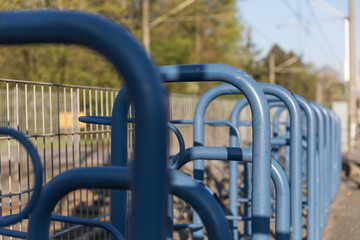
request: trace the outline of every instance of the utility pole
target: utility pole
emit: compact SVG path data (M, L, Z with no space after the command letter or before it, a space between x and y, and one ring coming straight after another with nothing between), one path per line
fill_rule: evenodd
M299 60L298 56L294 56L288 59L277 66L275 66L275 54L273 53L271 53L269 57L269 83L274 84L275 84L276 80L276 73L284 73L301 72L305 69L301 68L287 68L294 63Z
M271 53L269 59L269 83L274 84L275 84L275 54Z
M194 62L195 64L199 64L200 63L201 55L201 46L202 48L201 39L201 34L202 28L201 30L202 18L201 7L200 2L197 2L196 7L195 26L195 48L194 53L195 51L194 58Z
M357 90L356 81L355 58L355 51L354 12L354 0L349 0L349 16L347 16L323 0L311 0L310 2L323 10L344 20L344 28L345 32L344 39L345 45L344 68L344 80L349 82L349 100L348 98L349 106L349 116L350 120L349 139L350 137L348 146L350 150L354 149L357 144L356 143L359 137L357 132L358 118L357 113L356 94Z
M354 8L354 2L353 0L349 0L349 13L350 35L350 89L350 96L349 104L350 112L351 144L352 149L357 148L358 146L358 133L357 128L358 130L357 124L358 126L357 105L357 95L356 77L355 56L355 35Z
M186 0L167 12L163 15L150 22L150 0L143 0L142 3L142 36L143 44L147 53L150 54L150 48L151 34L150 30L159 24L165 21L175 14L192 4L197 0Z
M142 36L143 34L142 40L143 38L143 44L147 53L150 54L150 0L143 0L142 5Z
M323 103L323 83L319 80L317 84L316 102L322 105Z

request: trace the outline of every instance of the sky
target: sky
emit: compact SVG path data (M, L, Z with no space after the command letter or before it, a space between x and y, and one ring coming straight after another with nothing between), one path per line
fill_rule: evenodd
M329 65L339 73L339 77L343 80L343 65L345 49L344 39L345 33L344 26L344 22L341 18L327 12L311 3L312 0L241 0L237 2L240 21L252 29L252 40L261 51L262 56L267 55L272 45L276 43L286 51L292 51L301 56L302 60L307 63L311 63L319 69L325 65ZM359 72L360 60L360 1L353 0L355 7L354 11L356 38L355 36L356 54L356 63L357 73ZM322 0L332 6L348 17L348 0Z

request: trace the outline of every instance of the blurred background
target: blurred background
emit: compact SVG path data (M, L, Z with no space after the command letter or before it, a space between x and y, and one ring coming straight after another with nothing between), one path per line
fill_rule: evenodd
M360 10L359 2L349 6L354 1L318 0L211 0L86 0L1 0L0 10L47 8L81 10L103 15L123 25L142 42L147 50L158 65L208 63L220 63L235 66L250 74L256 81L275 83L284 87L296 94L334 109L343 118L343 150L348 151L359 147L358 127L359 123L357 82L360 74L356 68L360 63L355 45L356 35L359 31L359 18L354 17ZM12 46L0 48L0 60L1 78L60 83L117 88L121 87L114 69L104 59L91 51L77 46L52 46ZM200 84L196 83L168 84L169 91L173 93L200 95L217 83ZM353 17L349 16L353 9Z

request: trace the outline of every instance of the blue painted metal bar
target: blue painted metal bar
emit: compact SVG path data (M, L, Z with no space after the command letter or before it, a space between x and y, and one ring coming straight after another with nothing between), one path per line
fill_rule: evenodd
M65 43L82 44L100 52L112 62L125 80L133 98L137 119L137 127L136 132L133 189L132 201L133 207L132 218L133 222L132 229L143 229L139 231L132 230L132 239L162 239L165 227L166 197L166 169L167 149L166 122L167 118L165 93L162 88L160 79L145 51L127 31L110 21L94 15L73 12L47 11L7 12L0 12L0 33L0 44L50 43ZM141 71L137 70L141 65ZM157 139L156 143L151 139Z
M285 173L277 162L276 160L272 160L271 175L275 185L277 195L276 206L276 214L275 227L276 239L289 239L290 233L290 191L288 182ZM190 161L193 161L198 159L219 160L234 162L243 161L252 161L252 155L251 148L227 147L215 147L199 146L186 149L185 157L182 162L175 162L171 163L170 168L175 169L180 169L184 165ZM252 220L245 217L233 216L227 216L228 220L238 221L241 220Z
M331 164L330 149L330 131L331 133L330 124L330 119L327 111L323 106L319 105L318 106L324 117L324 126L325 130L324 143L324 163L323 167L325 170L323 177L324 176L324 207L324 228L327 222L330 208L331 199L331 195L330 191L331 187L331 178L332 176L327 173L331 172L330 169Z
M245 178L244 194L245 198L250 199L251 197L251 166L249 163L245 163L244 166L244 180ZM240 125L241 123L242 122L238 122L238 120L241 110L248 104L246 100L247 99L242 99L237 103L232 112L231 117L231 121L235 124ZM247 237L251 234L251 225L249 220L246 220L244 224L244 232ZM244 215L245 215L247 219L251 219L250 204L249 202L245 201L245 210ZM270 102L269 107L282 106L285 104L282 102ZM276 139L272 138L271 140L272 148L274 148L275 141L281 139ZM235 146L237 145L233 145L232 138L232 134L231 132L230 141L231 146ZM273 129L276 128L277 122L273 122L272 125L273 125ZM238 169L234 168L230 170L232 171L236 171L236 173ZM266 96L266 97L269 102L269 96ZM286 141L287 142L288 140L284 138L282 140ZM275 100L278 101L278 99Z
M308 188L307 195L308 193L308 216L307 216L309 225L307 224L308 239L314 239L315 235L314 231L316 230L315 224L318 224L316 210L318 209L315 204L316 198L315 193L316 179L315 175L318 167L316 167L317 163L315 160L315 146L316 142L315 137L315 123L314 114L311 106L307 102L307 101L300 97L296 96L298 102L300 106L305 113L307 118L307 139L308 143L306 144L307 150L307 162L308 172L307 176ZM239 115L239 106L242 105L241 110L246 104L246 100L241 100L234 108L234 112L237 108L238 113L233 116ZM278 99L272 99L267 97L271 104L274 103L271 101L278 101ZM277 114L280 115L280 109ZM238 119L234 116L235 121Z
M0 217L0 227L8 226L28 217L31 211L35 208L37 203L39 200L41 193L43 177L41 161L37 151L30 141L30 140L25 137L22 133L13 129L8 128L0 127L0 134L8 135L14 138L20 142L24 147L27 151L30 156L34 171L34 186L32 194L25 208L22 209L19 213Z
M211 126L229 126L230 130L230 131L234 131L236 146L240 146L239 145L241 141L241 136L239 130L237 129L237 125L232 123L232 122L224 120L204 120L204 124L207 124ZM177 124L192 124L195 122L192 120L171 120L168 122L172 123ZM250 125L251 127L251 122Z
M80 225L91 226L101 228L110 232L115 239L120 240L125 240L125 239L117 229L113 226L112 225L105 222L88 219L65 216L64 216L52 214L51 216L51 220L53 221L57 221L75 224ZM24 239L28 238L27 237L27 232L24 232L11 229L0 228L0 234L6 236L19 238Z
M316 204L317 213L319 226L316 230L316 239L321 239L324 229L324 206L324 180L325 170L324 165L325 167L324 152L324 139L325 127L323 114L315 103L311 103L315 112L317 120L317 161L319 164L319 168L317 168L317 186L316 191L318 200Z
M244 163L244 178L243 176L244 181L243 197L247 199L251 199L252 186L251 183L251 168L252 168L251 164ZM245 107L248 103L246 99L242 99L235 105L232 111L230 119L231 122L236 125L239 125L239 121L238 121L241 110ZM244 217L248 219L251 219L251 204L248 200L244 204ZM250 236L251 234L251 221L249 220L245 220L244 225L244 235L246 236ZM235 145L234 133L230 130L230 146L234 147L238 147L240 145ZM235 177L238 174L237 169L237 167L231 166L230 170ZM236 192L236 196L238 196L238 191L236 188L235 194ZM236 183L237 185L237 181L236 179Z
M253 134L255 143L253 147L253 166L252 170L254 176L261 176L261 178L253 178L253 194L252 222L253 232L252 236L254 240L263 239L269 239L270 209L270 153L268 149L270 138L269 111L265 97L258 85L249 75L238 69L229 66L216 64L214 65L180 65L159 67L159 71L165 82L192 81L223 81L234 85L243 93L248 100L252 111L253 121ZM201 167L196 166L195 169L201 172Z
M125 88L122 88L117 95L114 102L112 111L111 122L118 123L111 126L111 166L120 166L125 167L127 166L128 150L128 144L127 140L128 136L128 123L127 119L130 102L130 97ZM127 237L127 210L127 195L126 191L120 190L111 190L110 214L110 218L111 224L121 232L123 236Z
M119 139L116 142L122 143L121 151L113 148L116 153L112 155L113 161L112 165L117 165L115 160L119 161L119 159L125 159L119 166L126 166L126 158L127 152L126 139L127 125L126 120L127 113L128 101L125 101L124 97L120 97L124 94L120 92L116 98L113 109L113 117L104 117L90 116L80 117L79 120L84 122L102 124L110 124L113 122L120 122L120 124L117 124L116 129L112 129L112 137ZM224 121L206 121L206 123L219 125L219 124L223 125L224 124L234 128L230 122ZM122 219L122 223L118 224L125 230L125 226L126 216L121 216L113 214L114 215L113 220L116 216L118 219ZM171 220L172 218L172 197L169 197L168 205L168 213ZM116 198L112 197L112 203L116 204L118 202L122 202L126 207L126 198ZM240 140L240 135L237 129L234 129L238 137L238 143ZM181 154L178 154L175 158L182 158ZM184 145L183 140L180 139L180 144ZM128 121L132 122L134 119L127 119ZM181 123L189 123L191 122L181 121ZM181 150L182 148L180 146L180 153L183 153ZM112 196L114 196L113 192L116 192L112 190ZM115 110L119 113L114 114ZM118 155L122 155L122 157L118 157ZM176 159L172 160L176 162ZM177 134L179 139L179 134ZM168 235L171 233L169 231ZM119 129L123 129L122 131ZM124 214L124 212L121 213Z
M274 117L273 118L273 136L275 137L279 135L280 115L286 110L288 109L284 106L280 106L282 107L279 107L275 113Z
M288 240L290 237L290 189L286 174L285 173L277 161L273 158L272 163L271 174L273 179L276 191L276 204L275 237L276 240Z
M171 160L171 166L177 168L190 160L199 159L230 160L230 208L233 215L228 217L231 223L233 237L238 238L237 221L241 219L245 220L245 233L252 234L253 239L269 239L270 205L270 132L269 109L264 93L276 96L275 100L267 97L271 107L284 104L272 101L283 101L290 112L290 138L286 135L272 139L272 143L288 146L290 140L291 196L291 234L289 230L289 210L286 186L289 187L284 173L276 161L272 163L271 176L275 183L277 200L276 205L276 239L301 239L301 215L302 211L301 194L301 173L302 129L306 128L306 142L303 146L306 150L307 199L304 203L307 207L307 239L321 239L328 216L331 203L335 198L341 179L340 122L338 116L329 109L294 96L281 87L269 84L258 84L244 72L226 65L180 65L159 67L158 69L166 82L203 81L223 81L237 86L223 85L216 87L203 96L197 107L194 122L194 147L186 150L181 134L175 126L168 124L178 138L181 152ZM28 239L46 239L52 209L61 196L71 190L79 188L106 187L114 188L111 193L111 223L114 227L114 238L157 239L172 238L172 227L166 229L165 224L167 181L166 161L167 161L166 98L161 85L161 80L152 63L136 41L123 29L107 20L92 15L70 12L48 11L36 12L0 12L0 44L39 43L72 43L85 45L99 51L112 62L125 79L129 92L128 96L122 89L115 100L112 118L100 117L85 119L101 124L112 124L112 168L83 169L65 172L50 182L40 195L42 178L41 165L36 151L26 138L14 130L0 128L0 133L11 135L19 140L28 150L34 165L35 173L35 189L27 206L18 214L0 217L0 226L10 225L30 215L29 232ZM170 191L190 202L199 215L195 215L195 224L186 226L194 227L194 239L203 239L202 219L210 237L217 239L229 239L230 235L225 217L221 209L209 191L194 180L179 173L170 172ZM231 122L223 121L205 121L204 116L208 103L217 96L225 94L239 94L241 90L250 104L253 117L252 123L254 144L251 148L239 148L238 114L233 116ZM204 123L229 126L231 147L204 147ZM134 102L136 114L136 130L135 155L133 173L127 167L127 116L130 99ZM237 165L239 160L253 162L245 164L245 186L247 186L245 200L252 199L252 214L250 214L250 204L246 205L246 212L244 217L237 216L238 193L237 178ZM132 197L132 221L130 233L126 233L126 189L130 188L130 182L134 191ZM102 222L58 216L51 216L54 219L100 226ZM194 169L194 178L203 182L203 163L195 160ZM1 228L0 233L26 238L26 233ZM274 127L279 124L279 118L273 120ZM306 117L306 124L301 124L301 119ZM104 228L109 228L108 224L104 223ZM143 71L137 71L140 65Z
M251 199L251 166L249 163L245 163L244 166L244 187L243 191L244 193L244 197L247 199ZM234 125L243 126L242 122L239 122L238 120L240 113L248 103L246 99L241 99L234 107L231 116L231 121ZM244 205L245 209L244 215L246 220L245 219L244 226L244 232L245 236L247 236L251 235L251 213L250 208L251 204L247 201L244 202L245 206ZM234 144L234 136L233 132L230 132L230 145L233 146L239 146ZM275 106L275 104L279 104L279 102L274 103L272 101L269 106ZM231 170L237 174L237 170L234 166ZM269 95L265 97L269 100ZM283 105L283 103L280 104ZM273 140L272 138L271 141Z
M124 128L126 124L125 125L126 118L123 116L127 116L127 111L123 110L127 108L128 104L120 106L121 102L124 102L124 98L120 98L121 94L119 93L115 101L113 109L120 113L115 114L111 117L91 116L84 116L79 118L80 121L83 122L95 124L100 124L111 125L112 121L117 122L122 121L123 123L116 126L122 126L123 131L112 129L112 136L118 138L121 136L121 132L127 132ZM178 138L180 146L180 154L176 156L182 158L183 151L184 147L184 142L180 133L169 121L168 126L175 134ZM213 125L227 125L234 128L230 122L224 121L215 121L205 121L205 123ZM122 144L124 150L120 151L115 151L124 156L121 158L113 154L113 159L126 159L127 151L126 144ZM179 121L171 121L176 123L189 124L194 122L191 120L183 120ZM235 130L237 134L238 138L240 138L240 134L236 128ZM118 141L123 143L127 141L124 138ZM127 118L127 122L132 122L135 120ZM111 202L117 202L120 200L116 199ZM126 165L125 161L120 165ZM125 215L122 219L126 220ZM123 137L127 137L123 133ZM124 202L126 205L126 201L121 201ZM117 165L114 162L113 165ZM120 224L123 226L126 224ZM114 120L111 119L114 118Z
M94 167L90 168L72 169L58 175L54 178L44 187L42 195L36 208L30 217L29 222L29 226L28 239L48 239L49 235L48 231L51 219L51 213L60 199L68 193L77 189L84 188L99 188L122 189L129 189L132 184L131 179L131 173L129 168L119 167ZM179 172L170 172L169 177L170 192L176 195L191 204L201 217L208 232L212 239L217 240L230 239L230 233L228 227L227 221L221 208L216 200L206 188L189 177Z
M296 98L302 110L305 112L307 125L306 123L307 131L306 136L307 144L306 148L307 172L307 239L309 240L316 239L316 229L319 227L318 224L316 213L316 172L319 167L316 158L316 124L315 113L311 105L308 101L301 97L296 95Z
M231 85L227 84L216 86L207 91L200 99L196 107L194 117L194 146L199 145L204 145L204 132L205 114L208 107L213 100L218 97L222 95L233 94L237 94L241 93L238 89ZM232 215L235 219L238 215L238 205L237 201L238 195L238 183L237 185L238 177L238 171L237 173L238 162L230 162L229 181L229 208ZM234 239L238 239L237 220L233 220L231 228L232 228L232 234ZM230 129L230 135L234 135L234 139L229 140L231 141L233 140L236 142L231 142L232 146L239 147L240 142L235 140L239 140L234 129ZM194 218L194 224L199 220ZM234 128L237 130L237 127Z
M205 93L199 100L195 110L194 117L194 126L193 128L194 132L193 136L194 140L194 146L204 146L204 130L205 114L208 106L216 97L227 94L234 94L240 90L231 85L227 84L223 84L212 88ZM230 162L230 178L229 182L230 186L230 190L229 192L230 196L229 202L231 214L236 217L237 215L237 200L236 202L237 194L237 175L235 176L233 175L231 170L234 164L237 168L237 162ZM194 178L200 181L203 181L204 169L204 164L203 160L199 159L194 161ZM203 238L204 233L202 229L193 232L194 239L199 240ZM237 239L237 222L235 219L232 224L233 239ZM195 213L193 219L194 224L200 223L199 218Z
M25 232L20 231L11 229L4 228L0 228L0 234L3 236L13 237L22 239L26 239L27 237L27 233Z
M307 164L308 172L307 176L308 190L307 192L308 196L308 214L307 218L308 218L307 230L308 234L307 239L314 239L314 234L315 228L313 223L316 222L316 217L314 213L315 205L314 200L315 202L315 195L314 191L315 180L311 180L315 178L315 168L314 164L315 154L314 149L315 139L314 132L315 134L314 127L314 123L310 123L314 121L313 114L311 108L303 98L296 96L298 102L300 106L305 113L307 118L307 133L308 143L305 145L307 149Z
M19 213L6 216L0 217L0 224L3 226L7 226L15 223L23 219L27 218L30 213L34 208L39 199L42 186L42 170L40 158L37 151L29 140L21 133L15 130L7 128L0 127L0 134L9 135L13 137L23 144L25 148L29 154L33 164L35 176L35 184L32 196L26 207ZM120 233L112 226L107 223L99 221L95 221L90 219L82 219L71 217L55 215L52 215L51 218L54 221L64 221L70 223L79 224L83 224L89 226L94 226L98 227L103 228L111 232L116 239L120 240L124 239ZM0 234L14 237L23 238L27 238L27 233L19 231L0 228Z
M226 161L245 161L249 162L252 161L252 148L226 147L220 147L200 146L192 147L185 150L184 158L180 160L177 158L173 158L169 163L169 168L174 169L179 169L188 162L201 159Z
M51 221L57 221L75 224L82 225L91 226L101 228L106 230L110 232L112 237L113 237L118 240L125 240L125 239L119 231L112 225L105 222L88 219L78 218L74 217L64 216L52 214L51 217Z
M283 99L290 109L290 115L292 112L292 119L296 119L292 121L293 126L292 131L292 156L293 162L296 162L297 164L292 163L292 176L293 183L297 188L298 194L297 192L296 198L300 199L300 201L296 202L297 206L296 210L294 206L292 209L292 216L297 215L297 229L295 223L294 219L293 221L294 225L293 229L295 233L291 235L294 237L300 232L300 237L301 235L301 173L296 175L293 173L295 168L301 170L301 147L298 146L299 138L301 139L301 132L295 132L295 129L299 131L301 123L299 125L300 119L299 115L300 113L299 106L296 106L297 102L294 98L290 100L282 95L284 93L272 89L273 86L267 84L263 87L265 93L275 94L275 96L278 96ZM199 117L200 121L199 127L203 126L204 117L206 108L214 98L220 95L227 94L232 94L239 93L235 87L228 85L219 85L209 90L199 101L195 115L195 120ZM230 177L231 177L232 174L236 176L232 179L235 184L231 185L232 182L230 178L230 208L233 214L237 212L237 165L234 165L232 168L236 170L234 172L230 171ZM198 139L202 145L203 143L203 128L198 132L202 136L197 138L195 136L196 130L194 133L194 140ZM233 221L233 235L236 239L237 235L237 221ZM287 96L291 96L291 94L286 92ZM296 211L300 212L300 217L296 212ZM233 193L233 198L231 198L231 193ZM293 105L295 105L295 110L294 110ZM297 152L294 153L295 149ZM231 188L233 186L234 189ZM296 231L294 230L299 229Z
M173 124L170 122L167 123L170 130L174 133L178 140L179 148L179 152L178 157L179 159L183 159L184 158L185 150L185 142L181 133L177 127Z
M315 147L316 142L315 137L315 124L314 114L312 109L305 99L301 98L300 96L296 96L298 102L303 111L305 112L307 121L307 139L308 143L306 144L307 154L307 203L308 207L307 212L307 239L315 239L315 233L316 225L319 221L316 221L316 208L315 204L316 198L315 194L316 182L316 178L315 174L316 170L315 161ZM280 111L276 112L279 113Z
M280 124L280 115L286 110L287 112L287 108L282 101L280 101L277 97L271 96L267 98L270 103L270 106L277 106L279 107L275 113L274 117L273 118L273 131L272 148L272 153L279 157L281 156L284 160L284 166L285 172L289 180L290 174L290 162L289 149L290 141L289 143L282 146L285 150L285 154L280 154L279 150L280 150L279 146L276 144L275 146L273 143L277 143L273 140L275 140L279 134ZM290 140L289 132L290 128L290 125L289 118L287 118L287 121L283 123L285 126L285 131L282 135L282 138L288 139Z
M103 117L88 116L84 117L80 117L79 120L85 122L92 123L107 124L111 124L111 119L108 117ZM202 105L204 109L203 108L203 112L205 112L207 107L211 100L217 96L222 95L221 93L216 93L219 90L214 90L213 93L209 92L209 93L204 95L202 99L199 100L200 106L204 100L208 98L208 102ZM213 124L226 124L230 126L231 127L233 127L230 122L222 121L207 121L208 123ZM117 100L116 100L114 105L114 109L118 108L119 101ZM236 132L238 139L238 143L239 145L239 141L240 135L237 129L233 130ZM203 120L205 119L201 119L199 124L196 126L203 126L203 122L207 122ZM125 158L125 146L123 146L121 153ZM125 125L126 124L122 123L123 132L126 132ZM233 199L234 204L232 205L237 205L237 203L236 199ZM211 97L206 97L210 94L215 94L215 95ZM123 110L122 116L127 115L124 110ZM115 199L114 198L112 202L117 202L120 200ZM234 88L232 89L238 93L238 89ZM229 94L227 89L224 93ZM195 133L198 132L195 128L197 127L194 127ZM198 220L194 222L196 225L199 221ZM196 114L195 112L195 119L198 119ZM230 85L226 85L228 90ZM118 132L117 134L121 134L120 131L116 131ZM237 183L236 179L235 177L235 182L237 186ZM185 122L186 121L181 121L181 123L185 123ZM125 142L126 138L121 141ZM200 131L204 131L203 127ZM121 201L125 204L125 200ZM121 108L123 109L126 107L124 106ZM194 139L196 139L196 133L195 135ZM114 130L111 135L116 135L114 134L113 134ZM123 216L122 219L126 219ZM124 121L124 116L122 120ZM198 111L198 113L200 112L202 111ZM186 123L190 123L189 121ZM236 209L237 211L237 207L235 207ZM236 228L236 232L237 234L237 230ZM170 201L169 204L171 204ZM121 225L124 226L124 224ZM114 122L116 121L115 119ZM115 158L118 159L120 158ZM232 164L234 163L229 163ZM170 213L170 208L169 211Z
M81 122L86 123L104 125L112 125L112 117L104 116L82 116L77 119ZM172 123L174 121L169 121L167 124L168 128L174 133L178 140L179 146L179 157L182 159L185 148L185 143L182 135L178 128ZM233 126L232 126L230 122L224 121L212 121L208 122L205 122L212 125L218 125L225 126L227 125L233 128L235 127ZM128 122L133 122L136 120L132 118L127 118ZM116 110L118 105L118 104L116 102L114 105ZM240 133L237 131L238 138L240 139ZM121 116L126 116L126 113ZM190 120L190 121L191 123L194 121ZM121 134L115 134L118 136Z
M270 84L262 83L260 85L263 89L265 94L269 94L277 97L283 101L287 107L289 111L290 117L290 142L291 140L290 149L290 167L291 171L290 175L291 207L291 239L302 240L302 184L301 180L302 160L301 154L302 154L302 145L301 138L302 140L301 125L301 119L300 108L295 98L292 94L282 87Z
M337 175L337 167L336 160L337 162L336 143L337 134L336 127L336 122L335 113L329 109L327 107L327 110L329 114L331 124L330 129L331 127L330 135L331 133L331 140L330 144L331 144L330 148L331 152L331 170L332 174L331 181L331 202L333 202L335 198L337 190L336 188L337 182L337 178L335 177L333 177Z
M301 231L302 227L301 213L302 209L301 190L301 160L302 162L301 153L301 141L302 137L301 130L301 125L300 108L295 98L286 90L278 86L269 84L261 83L260 85L263 89L265 94L270 94L275 96L282 100L286 105L288 107L291 118L290 119L291 123L290 125L291 137L290 139L291 143L290 145L291 149L290 153L291 163L291 173L290 175L291 179L290 183L291 183L291 222L292 230L291 239L301 239L302 235Z
M338 191L341 180L342 163L341 150L342 141L341 138L341 121L338 115L334 113L335 117L336 125L336 139L335 137L336 143L336 153L337 175L337 181L336 192Z

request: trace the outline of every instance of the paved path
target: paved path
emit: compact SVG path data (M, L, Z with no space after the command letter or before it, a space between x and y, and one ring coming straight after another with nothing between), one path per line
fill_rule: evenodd
M342 182L339 192L334 202L331 207L331 210L326 229L324 235L323 240L333 240L346 239L344 240L360 239L360 190L359 186L360 182L354 182L351 180Z
M343 179L337 196L331 207L331 210L327 225L325 229L323 240L335 240L343 239L347 240L360 239L360 163L360 153L351 153L344 156L346 173L347 176L343 175Z

